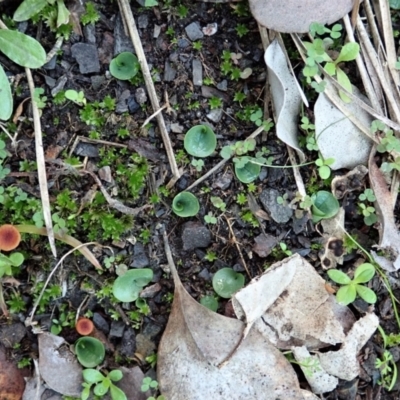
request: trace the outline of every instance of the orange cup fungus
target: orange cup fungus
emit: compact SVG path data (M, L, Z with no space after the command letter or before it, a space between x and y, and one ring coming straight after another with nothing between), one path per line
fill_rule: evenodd
M92 321L90 319L86 318L80 318L77 322L75 327L77 332L81 335L84 336L90 335L93 331L94 329L94 325Z
M0 226L0 250L5 251L10 251L16 248L19 244L21 240L21 236L20 233L16 227L12 225L8 224Z

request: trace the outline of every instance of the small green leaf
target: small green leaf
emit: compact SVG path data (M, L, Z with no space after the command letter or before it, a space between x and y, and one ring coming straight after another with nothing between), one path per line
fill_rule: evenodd
M115 279L113 286L113 294L119 301L124 302L131 302L136 300L139 296L139 294L143 287L151 281L153 277L153 270L146 268L140 269L133 269L129 270L124 274Z
M9 57L12 61L21 66L31 68L39 68L46 63L46 54L44 49L38 41L29 36L14 30L8 30L0 29L0 48L3 53Z
M110 386L110 392L112 400L127 400L127 398L125 394L121 389L116 386L112 384Z
M36 14L38 14L47 4L47 0L24 0L19 6L15 12L13 16L14 21L19 22L25 21L29 19Z
M203 306L211 310L212 311L216 312L218 308L218 303L217 299L214 296L208 295L201 297L200 302Z
M108 375L108 376L112 381L116 382L122 379L123 378L123 374L122 371L118 370L112 370Z
M24 257L22 253L16 252L17 253L12 253L9 257L9 259L11 263L14 267L19 267L24 261Z
M95 386L93 391L96 396L104 396L108 391L111 381L106 378L101 382L99 383Z
M214 274L212 282L215 292L221 297L226 298L230 298L233 294L244 286L244 276L241 274L236 272L231 268L222 268Z
M352 280L356 283L364 283L368 282L372 279L375 274L375 268L372 264L368 263L364 263L359 266L355 271L354 276L354 280Z
M331 76L335 75L336 71L336 67L334 63L333 62L329 62L325 64L324 69L327 73Z
M336 73L337 80L348 92L352 93L352 86L350 81L348 77L344 71L339 68L337 68L337 75ZM342 100L347 103L350 103L351 101L350 97L342 91L339 91L339 94Z
M321 178L324 179L328 179L330 177L331 173L331 169L327 165L323 165L318 168L318 172Z
M83 375L83 379L88 383L92 383L91 384L97 383L101 381L105 378L103 374L97 370L95 369L86 369L82 371Z
M58 29L61 25L66 24L69 22L70 13L64 3L64 0L57 0L57 27Z
M0 105L1 103L0 112L0 119L6 121L10 118L13 108L13 101L10 84L6 74L5 73L3 68L0 64Z
M243 183L250 183L257 179L259 175L261 170L261 166L252 162L248 161L242 168L239 163L235 163L235 173L237 178ZM238 158L242 160L246 157L244 157Z
M140 66L137 56L130 52L122 52L110 62L110 71L111 75L120 80L128 80L134 77L138 73Z
M89 398L90 394L90 389L91 385L87 386L85 386L81 393L81 400L87 400Z
M328 166L332 165L335 161L335 158L329 158L324 160L324 164Z
M350 284L351 285L346 285L341 287L338 291L336 295L337 302L343 305L347 305L351 303L355 300L357 294L355 286Z
M335 269L330 269L332 270L328 270L327 273L330 279L333 281L342 285L346 285L352 282L349 276L343 272L339 270Z
M225 159L229 159L231 156L235 154L235 151L233 147L229 145L222 147L221 151L220 152L220 156Z
M338 57L335 61L335 64L346 61L350 61L355 60L357 56L359 53L360 47L358 43L354 42L347 42L342 48Z
M184 141L184 148L190 155L201 158L207 157L212 154L215 150L217 143L216 136L212 129L205 125L197 125L189 129L185 136Z
M374 291L365 286L361 285L356 285L356 290L358 295L365 301L370 304L375 304L377 300L377 297Z
M198 199L192 193L188 192L182 192L174 197L172 205L172 209L174 213L181 217L190 217L196 215L199 211L200 207Z

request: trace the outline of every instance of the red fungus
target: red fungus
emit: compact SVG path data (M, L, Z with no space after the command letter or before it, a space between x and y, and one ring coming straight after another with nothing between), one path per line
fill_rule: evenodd
M89 335L93 332L94 328L94 324L93 323L90 319L86 318L80 318L77 322L75 327L77 331L80 335L85 336Z
M18 230L15 226L8 224L0 226L0 250L6 251L10 251L14 249L19 245L21 238L20 232Z

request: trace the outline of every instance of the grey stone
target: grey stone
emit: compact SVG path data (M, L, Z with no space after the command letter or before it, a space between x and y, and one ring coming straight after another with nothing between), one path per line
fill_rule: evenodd
M75 58L79 65L79 69L81 74L98 73L100 70L100 66L97 49L95 45L84 43L75 43L71 48L72 56Z
M177 44L179 48L184 49L188 47L189 45L190 47L190 42L185 38L180 38L179 40L178 38L178 42Z
M173 68L171 64L167 59L165 62L164 77L164 81L165 81L169 82L174 80L177 72L175 68Z
M264 189L260 196L260 200L262 204L265 209L271 216L274 221L278 223L285 223L289 221L293 214L293 210L288 205L282 204L278 204L277 199L280 195L278 191L274 189Z
M130 358L133 358L136 350L136 336L135 332L131 327L127 327L124 332L123 335L120 348L120 352L122 356Z
M45 64L41 67L47 70L51 70L55 69L56 65L57 57L57 55L55 55Z
M109 324L105 318L100 314L96 312L93 315L93 322L96 328L103 332L103 333L108 334L110 330L110 328Z
M100 168L98 172L99 176L100 179L108 183L112 183L114 181L112 177L112 174L110 166L104 166Z
M87 42L92 44L96 44L95 29L95 25L93 24L87 24L89 25L85 25L83 29L85 38Z
M127 101L128 99L131 95L130 91L128 89L123 91L117 101L115 111L117 114L121 114L128 111L128 106Z
M143 330L143 335L144 335L149 338L153 338L159 334L161 332L162 328L161 326L157 324L150 320L149 322L145 322L145 324Z
M188 37L191 41L195 41L203 38L205 36L204 35L198 23L197 22L193 22L184 28Z
M197 248L201 248L210 246L211 241L211 234L209 230L199 222L194 221L190 221L184 224L182 235L183 250L187 251L189 250L193 250Z
M172 132L175 133L183 133L184 127L178 123L172 123L170 126Z
M222 91L227 91L228 85L228 84L227 80L225 80L221 81L221 82L217 84L217 88Z
M227 172L220 176L213 182L212 187L215 188L220 188L218 189L224 190L228 189L233 179L233 174L232 174L229 172Z
M140 105L136 102L135 97L132 95L128 98L127 103L129 112L133 114L134 113L140 109Z
M203 268L198 275L198 277L206 281L210 281L212 276L208 269L207 268Z
M207 118L213 122L218 123L221 119L223 114L223 110L221 109L212 109L206 116Z
M254 238L255 243L253 247L253 251L260 257L266 257L271 253L272 249L276 246L277 242L277 238L274 236L267 234L260 234L260 235Z
M149 21L148 20L148 15L146 14L140 14L137 21L138 27L141 29L146 29L148 26Z
M201 86L203 81L203 69L201 61L197 59L193 59L192 66L193 80L193 84L196 86Z
M26 329L23 323L17 322L9 325L7 324L3 325L0 329L0 342L7 348L13 348L15 344L20 343L26 334Z
M145 267L149 265L149 260L145 252L145 250L143 244L139 242L134 245L134 254L133 261L131 265L131 267L136 268L141 268Z
M111 338L119 338L123 337L124 331L126 326L124 322L122 321L112 321L109 336Z
M135 92L135 99L139 105L146 103L147 99L146 89L139 87Z
M96 91L98 91L101 87L105 81L105 77L101 75L96 75L91 77L92 88Z
M74 151L75 154L80 156L91 157L98 157L99 155L99 151L97 146L87 143L80 142L76 147Z
M208 86L202 86L201 88L202 96L207 98L216 97L220 98L221 99L225 102L228 103L230 103L230 99L228 95L228 94L222 92L215 88Z
M114 57L122 52L127 51L134 53L135 53L131 40L125 33L123 24L121 18L120 14L117 15L114 31Z
M140 293L140 297L143 298L153 298L162 288L160 284L159 283L155 283L155 284L145 287Z

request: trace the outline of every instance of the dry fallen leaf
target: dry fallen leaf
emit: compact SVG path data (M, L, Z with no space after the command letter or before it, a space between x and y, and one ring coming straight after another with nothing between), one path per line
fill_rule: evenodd
M297 136L298 132L298 126L297 122L301 104L301 97L298 86L288 67L285 55L277 40L274 40L268 47L264 56L266 64L268 68L268 77L271 93L276 115L276 132L279 139L296 150L299 156L300 162L304 162L305 159L304 154L299 148Z
M284 356L254 329L241 342L244 325L241 321L225 317L215 313L200 305L186 292L181 283L172 259L167 240L165 235L165 247L175 284L174 300L169 320L158 350L157 378L159 382L161 393L169 399L179 400L228 399L236 400L243 399L253 399L274 400L278 398L296 400L303 399L295 372Z
M5 350L1 345L0 350L0 399L11 400L20 400L23 394L25 386L24 376L23 375L22 370L18 369L14 362L8 359Z
M350 11L353 7L353 0L338 0L330 2L317 0L249 0L250 8L255 19L262 25L268 28L281 32L293 32L304 33L309 31L309 27L312 22L317 22L323 24L330 24L340 19Z

